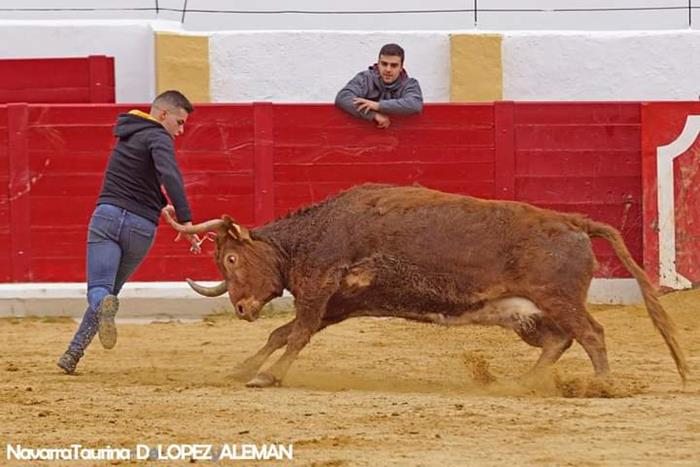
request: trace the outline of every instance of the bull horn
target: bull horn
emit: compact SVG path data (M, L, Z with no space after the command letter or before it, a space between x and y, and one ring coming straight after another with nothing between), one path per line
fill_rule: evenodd
M193 290L201 295L209 297L217 297L223 294L227 291L227 286L226 281L223 281L217 285L212 287L206 287L198 284L191 279L187 278L186 280L188 284Z
M177 222L173 216L174 210L172 206L167 206L161 211L166 220L176 231L187 234L196 234L214 230L225 224L225 221L221 219L214 219L190 226L186 226Z

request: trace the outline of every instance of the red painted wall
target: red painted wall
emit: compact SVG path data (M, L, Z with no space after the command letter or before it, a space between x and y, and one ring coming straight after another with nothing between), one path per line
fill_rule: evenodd
M642 142L642 163L644 186L644 204L645 208L643 230L645 248L644 255L644 266L653 281L658 282L660 273L659 242L659 214L657 180L657 149L675 141L682 133L689 116L700 117L700 102L658 102L642 104L643 137ZM700 202L700 138L696 138L693 144L679 157L674 160L674 210L676 253L674 260L677 271L692 283L696 285L700 283L700 210L698 206Z
M321 200L329 195L363 182L381 182L399 184L419 183L425 186L446 191L492 198L494 194L494 112L492 103L475 105L440 105L428 106L420 117L398 118L392 116L392 126L386 131L379 131L367 122L351 119L345 114L326 105L277 105L273 108L271 125L273 134L275 215L279 216L302 205Z
M642 231L641 130L640 103L523 103L515 105L514 116L515 150L515 199L555 210L581 212L596 220L608 223L621 230L628 246L637 261L642 262ZM607 242L595 239L597 257L600 263L599 275L628 276Z
M90 57L70 58L12 59L0 59L0 103L20 102L37 103L114 103L115 97L114 58L103 56L88 56Z
M562 210L585 212L622 229L634 256L641 262L641 216L640 127L638 103L503 103L491 104L428 104L421 116L393 119L389 130L378 130L369 123L351 118L330 105L281 105L266 103L231 105L199 105L188 121L185 134L177 140L178 156L197 222L229 213L246 226L257 225L358 183L370 181L403 184L419 183L432 188L490 198L515 199ZM83 281L86 228L112 144L111 128L117 114L128 109L117 105L0 105L0 212L10 223L0 223L0 281ZM210 256L190 256L185 245L172 243L173 231L161 226L155 248L133 280L217 279L218 275ZM598 246L604 276L625 276L605 245Z
M9 282L13 279L11 262L12 254L12 250L10 244L10 220L9 169L8 126L8 111L6 106L0 106L0 282Z
M84 255L87 224L101 186L103 172L113 145L112 126L118 113L126 111L131 107L110 105L12 105L0 108L26 124L12 157L2 159L7 169L0 176L0 180L10 180L3 205L11 213L7 230L12 254L4 256L3 268L10 267L10 274L3 279L13 281L84 281ZM177 141L178 159L185 174L188 194L198 218L217 217L232 206L239 207L235 214L241 223L253 223L253 155L252 114L250 106L209 106L197 110L189 121L186 136ZM215 270L209 257L188 256L185 244L172 244L173 231L162 227L153 253L133 280L180 280L185 275L214 277ZM0 154L8 152L7 145L3 145ZM9 137L5 130L0 141Z

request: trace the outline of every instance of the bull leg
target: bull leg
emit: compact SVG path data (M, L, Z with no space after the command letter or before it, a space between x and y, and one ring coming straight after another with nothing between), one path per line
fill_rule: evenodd
M253 377L270 355L280 348L287 344L288 339L297 318L275 329L269 336L267 342L263 347L259 349L257 353L238 364L234 370L233 375L235 379L245 381Z
M573 340L570 336L563 334L551 334L544 337L543 342L542 351L539 358L530 372L531 374L554 365L568 348L572 345Z
M287 342L287 346L283 354L267 371L258 373L253 379L245 385L249 387L266 387L279 384L287 373L291 365L301 351L308 343L315 330L310 329L297 326L290 334Z
M573 300L561 302L543 307L553 316L553 320L561 327L564 332L571 335L584 349L588 355L594 368L595 375L599 377L606 377L610 374L604 337L603 327L590 315L586 309L584 301Z
M326 312L326 307L330 298L338 289L338 284L341 274L337 271L330 271L320 277L312 278L310 282L323 284L320 288L314 291L312 296L296 298L295 306L297 310L297 317L291 328L286 344L285 352L277 361L264 372L258 372L256 376L245 385L249 387L266 387L279 384L300 352L308 343L312 335L324 327L323 317ZM330 320L326 325L337 321Z
M527 332L517 332L524 341L533 346L543 348L539 358L532 369L524 376L527 378L533 376L545 369L555 364L563 354L571 345L573 340L571 336L566 333L554 324L540 321L535 328L533 328Z
M235 379L240 380L247 380L253 377L269 356L278 349L286 345L294 323L294 320L276 329L270 336L266 345L257 352L254 356L250 357L236 367L234 374ZM253 387L261 387L273 385L279 381L266 376L262 376L248 382L246 386ZM343 321L345 317L330 319L324 319L314 333L315 334L328 326ZM260 385L254 383L256 380ZM268 382L268 385L262 383Z
M608 377L610 372L604 336L604 328L584 309L585 319L581 319L583 329L579 336L575 335L576 340L583 346L590 358L593 364L596 376L603 377Z

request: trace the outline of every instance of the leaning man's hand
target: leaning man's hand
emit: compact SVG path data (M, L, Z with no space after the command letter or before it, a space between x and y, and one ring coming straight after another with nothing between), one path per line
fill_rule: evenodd
M379 103L374 101L363 98L357 97L353 99L353 103L358 111L365 113L372 111L379 112Z
M377 123L377 127L380 128L388 128L390 125L390 120L388 116L380 113L376 113L374 117L375 122Z

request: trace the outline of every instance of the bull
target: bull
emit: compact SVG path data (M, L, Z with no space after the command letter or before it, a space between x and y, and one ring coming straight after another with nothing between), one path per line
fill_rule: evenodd
M534 374L554 364L575 340L585 349L597 377L608 378L609 368L603 328L586 310L586 298L596 264L590 238L600 237L608 241L622 263L638 282L650 319L665 341L683 382L688 371L673 322L660 303L647 276L631 256L618 230L606 224L590 220L582 215L552 211L519 202L486 200L416 187L367 184L353 188L251 231L227 216L187 227L176 222L172 209L164 209L165 219L180 233L216 232L215 262L224 279L219 285L207 288L187 278L189 285L201 295L212 297L227 293L239 319L256 321L264 305L287 289L294 296L295 318L273 331L260 351L239 364L236 372L251 387L265 387L280 384L294 360L316 332L352 317L371 316L394 317L446 325L482 324L510 328L529 344L543 349L530 374ZM285 353L265 371L259 371L270 354L286 345Z

